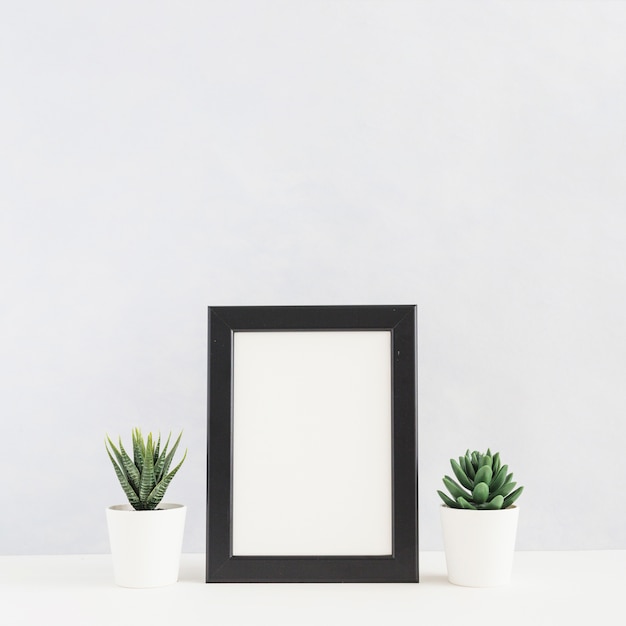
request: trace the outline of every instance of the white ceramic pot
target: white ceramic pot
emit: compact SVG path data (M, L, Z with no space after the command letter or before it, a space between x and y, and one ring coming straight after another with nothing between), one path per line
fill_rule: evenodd
M186 512L186 506L178 504L161 504L157 510L147 511L135 511L130 504L112 506L106 509L106 515L114 567L114 577L116 584L124 587L143 588L163 586L175 583L178 579Z
M441 517L448 575L449 581L454 584L472 587L488 587L504 585L510 582L514 552L519 510L516 506L501 510L477 510L455 509L441 505Z

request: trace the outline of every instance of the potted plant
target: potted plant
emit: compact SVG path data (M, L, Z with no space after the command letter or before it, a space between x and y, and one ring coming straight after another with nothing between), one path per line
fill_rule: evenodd
M457 461L451 458L450 462L457 481L447 475L442 479L450 495L437 491L444 503L441 507L441 517L449 581L455 584L473 587L486 587L502 585L510 581L519 512L518 507L513 505L523 491L523 487L517 487L507 465L502 464L499 453L492 455L489 448L486 453L468 451Z
M175 467L170 469L183 432L178 437L169 451L171 432L162 448L160 435L155 439L151 432L145 440L139 428L134 428L132 432L132 459L126 451L120 438L116 447L107 434L105 446L119 481L128 499L128 504L117 505L106 508L106 513L111 549L113 557L115 581L119 586L141 588L162 586L177 582L184 529L186 506L178 504L161 504L162 499L169 485L185 460L187 451Z

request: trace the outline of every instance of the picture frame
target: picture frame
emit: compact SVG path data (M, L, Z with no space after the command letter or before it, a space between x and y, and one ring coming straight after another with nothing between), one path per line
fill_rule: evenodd
M208 308L208 396L206 582L419 582L417 431L417 374L416 357L417 307L413 305L363 305L355 306L220 306Z

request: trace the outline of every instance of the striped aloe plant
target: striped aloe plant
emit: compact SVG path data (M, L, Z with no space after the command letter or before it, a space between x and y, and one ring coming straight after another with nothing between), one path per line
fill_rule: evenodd
M106 449L120 483L132 507L137 510L153 510L159 505L170 483L182 465L187 455L186 450L181 461L170 471L174 455L179 445L182 434L181 432L170 450L168 451L171 436L171 432L162 450L160 433L156 441L151 432L145 441L140 428L134 428L132 432L133 458L130 457L124 448L120 436L117 448L107 434L105 444Z

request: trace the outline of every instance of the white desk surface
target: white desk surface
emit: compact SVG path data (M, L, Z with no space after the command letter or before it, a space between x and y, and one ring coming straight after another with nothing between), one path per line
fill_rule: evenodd
M512 584L499 588L477 589L454 586L447 582L444 554L439 552L421 552L420 557L421 582L417 584L222 584L204 584L204 554L186 554L182 557L179 583L172 586L141 590L119 588L113 583L111 557L106 555L40 556L0 556L0 623L7 626L62 624L85 626L139 624L154 626L178 624L189 626L204 624L225 625L355 626L359 624L411 624L463 626L494 624L513 625L625 624L624 598L626 594L626 550L620 551L556 552L516 552Z

